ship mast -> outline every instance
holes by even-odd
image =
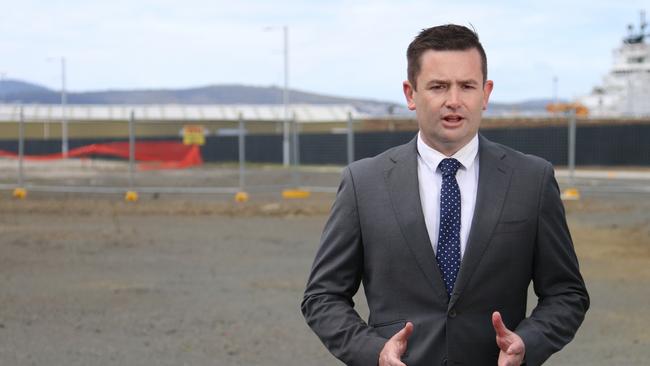
[[[637,34],[634,33],[634,24],[628,24],[629,35],[624,39],[624,43],[629,44],[637,44],[644,43],[645,37],[650,37],[650,33],[646,34],[645,29],[648,25],[645,19],[645,11],[641,9],[640,14],[640,20],[639,33]]]

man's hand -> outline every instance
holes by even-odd
[[[525,353],[525,346],[523,340],[518,335],[507,328],[504,323],[499,312],[494,312],[492,315],[492,323],[496,333],[496,342],[500,350],[498,361],[498,366],[518,366],[522,364]]]
[[[407,366],[401,361],[401,357],[405,352],[407,348],[407,341],[413,331],[413,325],[411,322],[407,322],[404,328],[402,329],[386,342],[379,356],[379,366]]]

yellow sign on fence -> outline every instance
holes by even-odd
[[[205,145],[205,140],[204,125],[185,125],[183,128],[183,143],[186,145]]]

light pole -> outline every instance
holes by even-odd
[[[288,26],[282,26],[283,34],[283,44],[284,66],[284,77],[283,100],[283,165],[286,167],[290,165],[290,140],[289,113],[288,107],[289,103],[289,31]],[[280,27],[266,27],[265,30],[272,30],[277,29]]]

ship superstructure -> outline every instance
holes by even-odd
[[[638,32],[632,24],[628,26],[629,34],[624,38],[621,46],[613,51],[613,65],[610,71],[603,79],[602,85],[594,88],[591,94],[580,98],[580,102],[589,109],[589,114],[593,116],[635,116],[650,115],[650,33],[646,33],[647,23],[645,19],[645,12],[642,11],[640,24]]]

